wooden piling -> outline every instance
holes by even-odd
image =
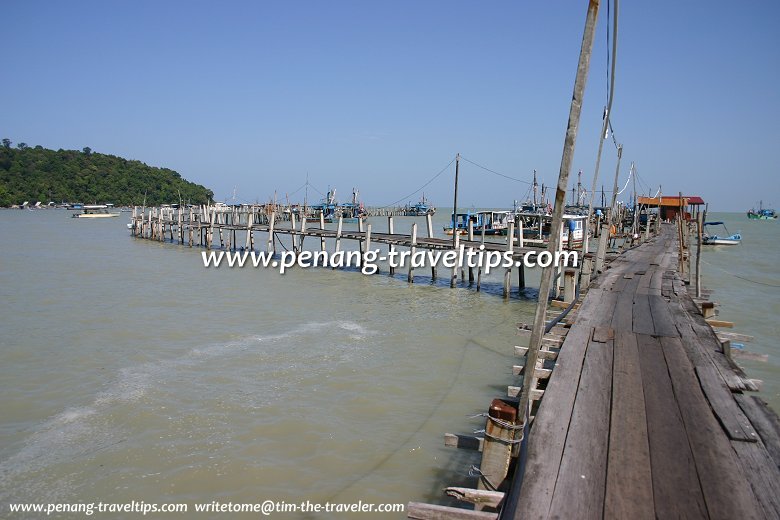
[[[275,220],[276,214],[274,210],[271,213],[270,219],[268,236],[267,245],[267,251],[274,254],[276,253],[274,239],[274,232]]]
[[[434,234],[432,222],[432,217],[430,214],[426,214],[426,220],[427,234],[428,238],[433,238]],[[433,280],[437,280],[437,267],[434,263],[431,266],[431,275]]]
[[[324,211],[320,211],[320,228],[324,230],[325,226]],[[322,236],[320,240],[320,250],[322,251],[326,251],[326,240],[324,236]]]
[[[504,276],[503,293],[504,299],[509,298],[511,287],[511,276],[512,266],[506,268]],[[514,245],[514,222],[510,222],[507,237],[507,252],[513,257]]]
[[[388,216],[388,232],[391,236],[394,232],[393,227],[393,216]],[[395,262],[391,261],[389,264],[389,273],[391,277],[395,274]],[[393,259],[393,254],[395,250],[395,245],[391,244],[389,246],[389,253],[388,257]]]
[[[456,287],[458,266],[456,262],[453,266],[451,276],[450,285],[452,288]],[[454,233],[453,244],[455,252],[459,250],[459,234],[455,228]]]
[[[473,221],[469,220],[468,227],[468,242],[472,243],[474,239]],[[468,270],[468,279],[470,285],[474,282],[474,277],[473,268],[469,263]],[[471,247],[469,247],[469,251],[472,251],[474,249]]]
[[[413,275],[413,262],[412,260],[416,251],[417,237],[417,223],[413,223],[411,230],[411,241],[410,254],[407,279],[409,284],[414,282]]]

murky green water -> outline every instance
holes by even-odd
[[[203,269],[199,250],[130,238],[125,218],[89,221],[70,218],[66,211],[0,211],[0,469],[0,509],[5,517],[9,502],[241,502],[284,501],[400,503],[441,500],[443,486],[476,484],[466,473],[478,454],[443,448],[444,432],[469,433],[484,423],[466,416],[486,411],[490,400],[515,381],[511,374],[515,322],[531,320],[535,295],[532,289],[505,302],[500,296],[500,275],[486,279],[485,292],[449,288],[447,272],[434,284],[422,268],[414,285],[406,284],[406,274],[363,276],[354,271],[295,269],[282,276],[262,269]],[[749,222],[741,216],[714,215],[743,232],[743,245],[705,250],[704,281],[721,303],[721,318],[738,323],[734,331],[756,336],[745,348],[770,355],[767,363],[743,361],[750,376],[764,380],[764,396],[777,409],[780,402],[780,361],[776,349],[780,304],[776,287],[749,282],[734,275],[778,286],[780,275],[774,264],[780,222]],[[406,232],[412,219],[396,219],[396,230]],[[385,230],[386,219],[373,219],[375,231]],[[436,215],[437,234],[445,217]]]
[[[734,322],[735,326],[731,331],[754,336],[755,340],[744,344],[744,348],[751,352],[768,355],[768,362],[755,361],[737,357],[735,359],[746,371],[749,377],[763,380],[762,397],[776,410],[780,410],[780,351],[777,346],[780,335],[780,270],[777,264],[777,255],[780,250],[780,221],[766,221],[748,220],[744,213],[713,213],[707,216],[707,221],[723,221],[730,233],[741,232],[742,244],[735,246],[704,246],[702,257],[702,275],[703,285],[713,290],[711,300],[719,302],[720,319]],[[722,228],[712,230],[722,234]]]
[[[0,390],[0,506],[5,516],[9,502],[240,502],[285,501],[404,503],[411,501],[440,501],[445,485],[476,483],[466,475],[471,464],[478,463],[477,453],[443,448],[444,432],[469,433],[485,424],[467,415],[486,411],[491,398],[504,394],[512,376],[515,322],[531,318],[534,304],[515,295],[508,303],[500,297],[500,278],[486,280],[485,292],[449,288],[446,273],[440,283],[430,283],[428,270],[417,270],[417,284],[406,284],[406,274],[364,276],[356,272],[325,269],[295,269],[282,276],[270,269],[203,269],[200,250],[130,238],[125,218],[93,220],[71,219],[65,211],[8,211],[0,211]],[[409,226],[412,219],[396,219],[396,229]],[[386,219],[376,219],[376,230],[383,229]]]

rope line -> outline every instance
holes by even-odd
[[[447,170],[455,161],[454,157],[447,165],[429,180],[419,188],[413,192],[406,196],[392,203],[380,207],[377,209],[382,209],[395,206],[399,203],[403,201],[408,199],[421,191]]]
[[[496,171],[483,166],[470,160],[466,158],[461,155],[461,159],[467,162],[484,170],[499,176],[513,181],[522,183],[532,185],[532,182],[527,181],[519,179],[500,173]]]
[[[771,287],[776,288],[780,287],[780,285],[763,282],[751,279],[728,271],[712,264],[704,260],[701,261],[708,265],[742,280],[750,282],[759,285]]]

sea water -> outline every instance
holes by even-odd
[[[518,383],[511,371],[517,321],[531,321],[537,292],[531,288],[513,295],[508,301],[501,297],[501,273],[484,281],[484,291],[449,287],[449,272],[439,271],[440,280],[432,283],[429,269],[417,269],[415,284],[407,284],[405,268],[390,278],[385,265],[372,277],[353,269],[294,268],[282,275],[272,269],[203,268],[201,249],[131,238],[127,225],[129,213],[113,219],[74,219],[64,210],[16,211],[0,211],[0,508],[5,517],[10,503],[138,502],[165,503],[288,501],[390,503],[442,500],[442,489],[448,485],[476,485],[468,469],[479,462],[479,454],[443,447],[444,432],[469,433],[484,426],[484,419],[468,416],[486,412],[492,398],[506,394],[506,385]],[[396,231],[412,225],[413,218],[395,218]],[[266,234],[256,234],[256,247],[265,247]],[[372,219],[376,231],[387,225],[387,219]],[[436,234],[441,234],[443,223],[437,215]],[[426,219],[415,219],[424,234]]]
[[[147,502],[196,504],[209,502],[260,503],[266,500],[294,502],[371,503],[443,502],[442,489],[449,485],[477,485],[468,468],[479,461],[479,453],[443,447],[444,432],[469,434],[484,426],[484,419],[469,417],[486,411],[491,399],[505,394],[507,384],[518,384],[511,372],[516,322],[531,322],[536,296],[533,288],[518,291],[514,277],[512,299],[501,298],[501,271],[485,279],[482,293],[464,283],[451,290],[447,269],[439,269],[440,280],[432,282],[429,269],[416,269],[416,284],[407,284],[405,269],[390,277],[384,265],[377,275],[365,276],[353,269],[292,269],[283,275],[272,269],[204,269],[199,249],[132,238],[126,227],[128,213],[114,219],[72,219],[62,210],[6,211],[0,211],[0,516],[8,516],[9,503]],[[749,221],[742,215],[712,215],[743,235],[742,245],[704,248],[703,280],[720,303],[720,318],[737,323],[733,331],[756,336],[745,348],[769,356],[769,362],[741,361],[750,376],[764,381],[763,397],[776,409],[780,403],[780,360],[776,351],[779,275],[775,264],[780,223]],[[413,220],[424,235],[425,219],[395,218],[395,231],[408,233]],[[370,219],[375,232],[386,230],[387,219]],[[435,217],[435,233],[440,236],[446,215]],[[537,284],[538,273],[528,272],[528,286]],[[257,233],[255,247],[264,247],[265,234]],[[138,517],[131,513],[111,517]]]

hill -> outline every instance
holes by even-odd
[[[146,193],[146,204],[178,203],[181,195],[181,201],[197,204],[209,202],[213,197],[213,192],[205,187],[185,180],[174,170],[149,166],[139,161],[94,152],[88,147],[81,151],[71,150],[49,150],[41,146],[29,147],[22,143],[13,148],[9,139],[3,139],[0,149],[0,206],[8,206],[26,201],[56,202],[111,203],[118,205],[141,205]]]

